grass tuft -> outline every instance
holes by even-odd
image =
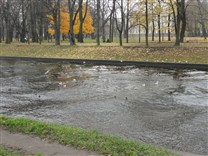
[[[81,149],[85,149],[98,152],[105,155],[120,156],[172,156],[176,156],[176,154],[170,152],[162,148],[161,148],[146,144],[142,144],[138,142],[131,140],[126,140],[116,136],[112,136],[104,134],[94,130],[86,130],[81,128],[64,126],[62,125],[48,123],[37,121],[25,118],[15,118],[4,116],[0,116],[0,125],[4,127],[13,132],[20,132],[26,134],[32,134],[38,136],[42,138],[47,138],[52,140],[57,141],[61,144],[66,145],[71,145]]]

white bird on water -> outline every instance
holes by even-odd
[[[72,82],[76,82],[78,80],[74,79],[73,78]]]
[[[160,82],[156,81],[155,85],[158,85],[159,83]]]

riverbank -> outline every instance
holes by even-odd
[[[10,149],[3,147],[5,146],[0,145],[0,155],[3,156],[22,156],[20,154],[11,150],[8,150]]]
[[[49,155],[58,156],[66,156],[70,155],[75,156],[103,156],[103,155],[93,152],[88,151],[85,149],[77,149],[68,145],[67,146],[61,145],[56,142],[53,142],[46,139],[43,140],[38,137],[27,135],[20,133],[12,133],[7,130],[3,129],[3,127],[2,126],[0,130],[1,143],[5,145],[0,145],[0,155],[3,156],[45,156]],[[179,151],[171,151],[180,155],[181,156],[201,156],[195,154]]]
[[[63,145],[70,145],[79,149],[86,149],[90,151],[95,151],[102,154],[107,155],[129,155],[136,156],[134,155],[149,156],[173,156],[177,155],[161,148],[152,146],[153,145],[142,144],[138,142],[130,140],[125,140],[115,136],[111,136],[98,132],[94,130],[87,130],[75,127],[70,127],[54,124],[46,123],[24,118],[13,118],[4,116],[0,116],[0,125],[12,132],[20,132],[24,134],[28,134],[38,136],[43,139],[48,139],[53,141],[57,141],[59,143]]]
[[[106,45],[104,46],[86,45],[70,47],[69,45],[53,46],[55,45],[47,44],[46,43],[41,45],[35,44],[28,45],[26,44],[13,44],[9,45],[1,44],[0,51],[0,56],[7,56],[30,57],[53,58],[83,59],[113,60],[135,61],[156,62],[160,62],[183,63],[204,63],[204,64],[208,63],[208,47],[204,46],[200,47],[184,46],[180,47],[166,46],[154,46],[149,48],[134,46],[122,46],[124,47]]]
[[[21,133],[12,133],[2,127],[1,130],[0,137],[1,135],[1,140],[3,145],[0,149],[0,155],[3,156],[101,156],[101,155],[95,152],[91,152],[85,149],[77,149],[71,146],[65,146],[60,144],[56,142],[50,141],[46,139],[41,139],[38,137],[30,135],[26,135]]]

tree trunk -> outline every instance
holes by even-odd
[[[154,16],[154,6],[152,2],[151,6],[152,14],[152,41],[154,41],[155,33],[155,29]]]
[[[184,42],[184,38],[186,29],[186,15],[185,4],[185,0],[181,0],[181,19],[182,25],[180,35],[180,42],[183,43]]]
[[[197,27],[197,22],[195,22],[194,31],[194,36],[193,34],[194,37],[198,36]]]
[[[100,43],[100,0],[97,0],[97,19],[96,23],[97,31],[97,44],[99,47]]]
[[[158,16],[158,39],[160,44],[161,42],[161,19],[159,18],[161,18],[159,13]]]
[[[177,1],[177,12],[176,27],[176,37],[175,46],[180,46],[180,32],[181,18],[181,6],[180,2]]]
[[[110,18],[109,31],[109,42],[112,42],[112,14]]]
[[[111,34],[111,42],[114,42],[114,36],[115,22],[115,13],[113,13],[112,23]]]
[[[106,34],[105,29],[105,25],[102,25],[102,36],[103,42],[106,42],[106,36],[105,38]]]
[[[10,0],[7,0],[6,5],[6,9],[8,9],[4,12],[6,12],[5,18],[6,30],[6,44],[10,44],[11,42],[10,29],[11,25],[10,22],[10,18],[8,17],[10,17],[9,13],[10,7]]]
[[[10,22],[7,18],[7,20],[5,20],[6,26],[6,44],[10,44],[11,42],[11,35],[10,37],[11,33],[10,35],[11,24],[10,26]]]
[[[154,41],[155,33],[155,27],[154,20],[152,20],[152,41]]]
[[[105,30],[105,21],[104,20],[105,16],[104,11],[105,7],[104,2],[106,1],[103,0],[103,2],[102,7],[103,5],[102,12],[102,38],[103,42],[106,42],[106,38],[105,35],[106,37]]]
[[[115,16],[115,4],[116,0],[113,0],[113,6],[110,17],[110,28],[109,41],[112,42],[114,41],[114,30],[115,22],[114,24]]]
[[[130,0],[127,0],[127,10],[126,23],[126,43],[129,43],[129,19],[130,9],[130,5],[129,7],[130,3]]]
[[[2,28],[0,23],[0,43],[2,43]],[[2,23],[2,20],[1,21]]]
[[[48,35],[49,37],[48,30],[48,25],[46,21],[44,21],[44,40],[48,40]]]
[[[60,15],[60,0],[57,0],[57,4],[56,13],[55,13],[53,18],[54,18],[55,32],[55,45],[60,45],[60,21],[61,23]]]
[[[83,26],[85,20],[87,15],[88,7],[88,0],[86,1],[85,5],[85,9],[84,18],[83,15],[83,10],[82,12],[83,8],[83,0],[80,0],[79,9],[79,13],[80,25],[79,30],[78,41],[81,43],[85,42],[84,41]]]
[[[41,44],[43,40],[43,19],[44,18],[40,17],[40,21],[39,30],[39,44]]]
[[[71,46],[75,45],[74,29],[74,8],[75,2],[71,0],[68,0],[68,6],[70,17],[70,23],[69,21],[70,28],[68,36],[69,34],[69,41]]]
[[[10,34],[11,36],[10,31],[10,21],[6,21],[6,44],[10,44],[11,42],[11,37]]]
[[[14,29],[12,25],[10,25],[10,27],[9,31],[10,35],[9,34],[10,38],[10,42],[14,41],[13,40],[13,29]]]
[[[207,38],[207,32],[205,26],[204,22],[203,24],[202,22],[202,30],[203,36],[206,41]]]
[[[36,21],[35,10],[35,6],[34,1],[31,1],[30,6],[30,13],[31,27],[31,33],[32,37],[30,38],[32,38],[32,42],[38,42],[38,35],[36,31]]]
[[[204,20],[206,16],[202,10],[203,6],[202,8],[203,4],[199,1],[201,0],[197,0],[199,12],[200,18],[199,24],[200,23],[202,27],[202,33],[205,40],[207,39],[207,31],[205,25],[205,20]]]
[[[139,43],[141,43],[141,26],[139,24]]]
[[[4,28],[3,19],[2,17],[1,29],[2,41],[4,41]]]
[[[148,0],[146,0],[145,3],[145,8],[146,6],[145,12],[146,26],[145,28],[146,30],[145,38],[146,42],[146,47],[148,47],[149,46],[148,39],[149,28],[148,17]]]
[[[123,45],[122,38],[123,31],[124,27],[124,24],[123,24],[125,20],[124,13],[123,0],[121,0],[120,7],[121,21],[121,23],[118,23],[117,15],[115,14],[116,27],[119,33],[119,41],[121,47]]]
[[[170,22],[171,18],[170,20],[171,17],[170,16],[172,15],[168,14],[168,41],[171,41],[171,37],[170,26]]]
[[[122,31],[119,31],[119,43],[121,47],[123,45],[122,38]]]
[[[22,29],[21,27],[20,41],[23,43],[25,43],[26,39],[27,41],[26,30],[26,19],[25,10],[24,1],[23,0],[21,1],[22,5],[21,12],[22,10],[21,14],[22,18],[22,25],[21,23]]]
[[[83,0],[79,0],[79,19],[80,23],[79,30],[78,38],[78,42],[83,43],[84,42],[83,39],[83,8],[82,3],[83,5]]]
[[[43,2],[42,1],[44,0],[40,0],[40,6],[39,4],[40,8],[39,6],[40,10],[40,17],[39,30],[39,44],[41,44],[43,39],[43,14],[42,16],[43,12],[43,4],[42,6]],[[59,28],[60,30],[60,26],[59,24]],[[60,19],[60,14],[59,17]]]

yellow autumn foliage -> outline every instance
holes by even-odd
[[[70,15],[63,6],[61,9],[60,17],[61,15],[61,21],[60,30],[61,34],[65,35],[68,34],[68,33],[70,29],[70,24],[69,26],[70,19]],[[83,33],[85,34],[89,34],[93,33],[95,29],[94,28],[92,24],[93,24],[93,22],[92,18],[90,14],[90,8],[88,8],[87,14],[83,24]],[[48,33],[54,36],[55,32],[53,28],[54,27],[53,16],[51,15],[49,15],[48,18],[50,22],[51,26],[48,30]],[[79,14],[78,12],[74,26],[74,34],[78,34],[79,32],[80,21],[79,18]],[[84,16],[85,10],[85,6],[83,4],[83,18]]]

